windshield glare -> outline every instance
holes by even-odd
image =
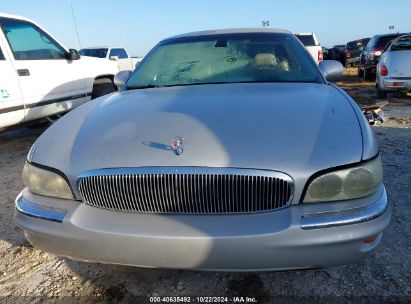
[[[131,77],[127,84],[127,89],[135,89],[148,87],[186,85],[213,83],[258,82],[317,82],[322,83],[322,79],[314,62],[296,39],[290,34],[239,34],[204,36],[172,39],[163,41],[150,52]]]

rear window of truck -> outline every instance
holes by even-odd
[[[305,46],[316,46],[316,44],[313,36],[311,35],[295,35],[304,45]]]
[[[391,47],[391,51],[392,51],[411,50],[411,36],[408,36],[400,38],[392,43]]]

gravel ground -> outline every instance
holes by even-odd
[[[381,246],[368,257],[356,263],[328,269],[284,272],[240,273],[225,273],[147,269],[119,266],[84,263],[50,255],[34,248],[25,240],[23,232],[13,223],[14,199],[23,187],[20,175],[28,149],[45,128],[21,129],[0,133],[0,302],[8,303],[15,302],[25,303],[52,302],[62,301],[83,303],[148,302],[147,296],[243,296],[254,297],[258,303],[318,302],[353,303],[363,302],[372,303],[381,303],[385,301],[411,303],[411,233],[410,229],[411,211],[409,206],[411,199],[411,97],[392,96],[384,110],[388,118],[384,124],[373,128],[379,143],[384,164],[386,185],[389,199],[394,205],[392,222],[385,232]],[[339,84],[357,100],[362,103],[375,103],[373,83],[356,83],[356,77],[346,76]]]

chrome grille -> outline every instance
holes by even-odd
[[[274,171],[228,168],[169,167],[150,167],[144,168],[106,169],[89,171],[79,176],[77,184],[84,203],[97,207],[117,210],[156,213],[209,214],[246,213],[268,211],[284,207],[289,204],[292,198],[293,186],[292,180],[288,175]]]

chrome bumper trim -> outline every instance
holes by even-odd
[[[61,223],[66,215],[67,211],[62,209],[54,208],[46,206],[33,203],[27,200],[20,194],[16,199],[15,203],[16,209],[19,213],[24,215],[45,220]]]
[[[339,211],[334,211],[310,214],[304,214],[301,218],[301,228],[305,230],[336,227],[341,226],[356,224],[366,222],[375,219],[385,213],[388,208],[389,204],[387,199],[387,195],[385,189],[377,201],[369,205],[357,208],[348,209]]]

